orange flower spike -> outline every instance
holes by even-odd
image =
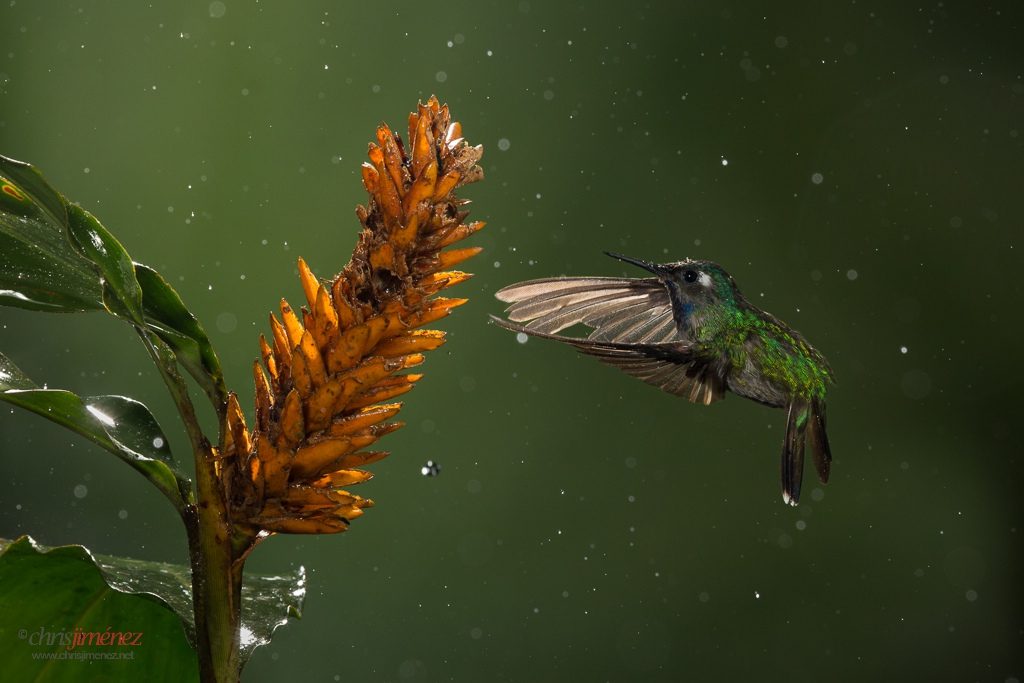
[[[273,355],[277,365],[277,373],[279,377],[287,373],[290,368],[291,349],[285,329],[272,313],[270,315],[270,323],[274,342],[273,351]]]
[[[385,333],[389,331],[389,327],[394,328],[392,321],[386,316],[374,316],[364,323],[367,329],[367,335],[360,353],[361,356],[366,356],[374,349],[377,344],[385,335]]]
[[[297,347],[292,354],[291,367],[292,383],[302,399],[308,398],[313,393],[313,383],[306,358],[300,353]]]
[[[389,242],[383,242],[370,254],[370,265],[379,269],[391,269],[395,261],[395,251],[393,245]]]
[[[313,512],[317,510],[328,510],[351,506],[356,502],[356,498],[346,492],[332,490],[328,488],[321,488],[304,485],[289,486],[281,501],[285,507],[297,508],[307,512]]]
[[[426,292],[428,296],[436,293],[442,290],[459,284],[473,277],[472,274],[459,271],[448,271],[429,274],[422,279],[419,286]]]
[[[304,416],[307,429],[312,433],[327,427],[335,414],[335,406],[345,400],[342,396],[346,384],[343,376],[333,376],[322,386],[315,390],[305,403],[305,412]]]
[[[263,500],[265,495],[265,482],[263,474],[263,468],[261,460],[255,455],[251,455],[248,464],[249,468],[248,475],[248,482],[251,487],[253,500],[258,501]],[[266,437],[259,437],[257,441],[264,439]]]
[[[396,403],[373,406],[336,420],[331,424],[330,433],[337,436],[351,435],[361,430],[375,425],[392,417],[399,412],[402,404]]]
[[[229,392],[226,410],[226,419],[232,441],[232,444],[235,456],[248,454],[251,449],[250,435],[246,426],[244,416],[235,393]]]
[[[431,159],[420,174],[416,177],[403,200],[403,208],[406,215],[411,214],[421,202],[428,201],[433,197],[437,180],[437,164],[435,160]],[[394,240],[398,246],[404,247],[412,243],[417,233],[413,231],[406,239],[401,240],[396,236]]]
[[[447,251],[441,252],[438,257],[438,268],[435,270],[445,270],[474,256],[482,251],[482,247],[466,247],[468,248],[455,249]]]
[[[413,388],[414,383],[422,379],[422,374],[411,374],[397,376],[383,380],[374,387],[353,400],[349,405],[353,408],[359,408],[376,403],[389,400],[408,392]]]
[[[437,297],[437,293],[470,277],[449,267],[478,253],[474,247],[440,252],[484,227],[482,222],[466,223],[465,201],[452,193],[459,187],[483,177],[477,162],[482,150],[464,142],[460,124],[451,121],[448,109],[432,97],[409,116],[408,148],[385,124],[380,126],[360,172],[370,200],[355,211],[363,228],[349,264],[333,280],[320,282],[304,260],[298,259],[298,271],[307,306],[296,312],[282,299],[279,319],[270,315],[271,335],[259,342],[263,367],[254,363],[256,390],[256,424],[250,435],[233,395],[229,402],[221,476],[236,524],[269,532],[292,533],[339,533],[372,502],[339,489],[372,477],[360,468],[387,456],[387,451],[361,451],[403,424],[391,421],[401,405],[380,403],[410,390],[420,374],[396,374],[423,361],[423,354],[444,344],[444,333],[416,328],[445,316],[466,300]]]
[[[279,424],[280,430],[274,445],[280,448],[294,448],[302,441],[306,434],[302,406],[302,401],[299,393],[296,389],[292,389],[287,396],[279,417]]]
[[[373,478],[373,474],[362,470],[344,469],[329,473],[316,480],[314,486],[325,488],[329,487],[335,488],[353,485],[361,483]]]
[[[291,475],[293,479],[306,480],[321,473],[331,467],[342,456],[359,448],[352,445],[350,437],[331,437],[309,442],[298,449],[292,464]]]
[[[451,310],[466,303],[468,299],[447,298],[439,297],[430,301],[428,307],[422,312],[413,317],[410,322],[410,326],[415,327],[431,323],[450,314]]]
[[[384,165],[396,189],[400,195],[408,180],[408,173],[403,167],[403,155],[390,128],[385,124],[381,124],[376,132],[378,143],[383,153]]]
[[[304,332],[304,328],[288,302],[282,298],[280,304],[280,308],[283,322],[289,344],[288,349],[291,350],[298,346]]]
[[[362,452],[347,454],[343,456],[339,459],[339,470],[365,466],[383,459],[390,454],[386,451],[374,451],[370,452]]]
[[[262,492],[261,497],[276,497],[282,495],[287,487],[290,462],[290,453],[286,450],[276,448],[265,434],[261,434],[257,439],[256,446],[259,462],[258,469],[259,479],[253,482],[257,490]]]
[[[313,305],[313,316],[315,323],[314,328],[317,341],[321,349],[325,349],[338,338],[338,318],[335,306],[331,302],[330,296],[324,286],[320,286],[317,291],[315,303]]]
[[[265,432],[269,427],[270,410],[272,405],[273,399],[272,389],[258,361],[253,361],[253,370],[255,389],[256,429]]]
[[[433,194],[432,199],[437,201],[447,196],[458,184],[463,175],[457,170],[453,170],[446,174],[436,183]]]
[[[438,244],[438,248],[443,248],[451,245],[468,237],[482,229],[486,226],[486,222],[482,221],[478,221],[472,223],[460,225],[453,230]]]
[[[336,517],[350,522],[359,517],[365,514],[363,508],[368,506],[357,504],[343,507],[333,511],[332,514]]]
[[[379,175],[374,166],[364,161],[361,166],[361,173],[364,186],[367,191],[372,195],[376,195],[379,190]]]
[[[319,350],[317,344],[308,328],[303,334],[293,356],[294,362],[294,355],[301,355],[305,362],[312,384],[313,388],[317,388],[323,385],[327,381],[327,376],[323,359]]]
[[[427,165],[435,160],[434,142],[429,125],[429,117],[422,115],[422,110],[419,115],[415,115],[415,122],[410,118],[410,142],[412,150],[412,172],[414,177],[419,177]]]
[[[328,370],[332,373],[340,372],[351,368],[359,359],[365,347],[370,331],[365,323],[345,330],[334,347],[329,350],[327,360]]]
[[[262,359],[272,382],[276,393],[278,385],[278,373],[276,360],[274,354],[262,333],[259,337],[259,342]]]
[[[316,320],[313,313],[304,306],[301,310],[301,322],[304,330],[312,336],[317,349],[323,348],[324,345],[320,343],[320,338],[318,333]]]
[[[344,519],[334,518],[324,518],[308,519],[288,517],[283,517],[275,519],[264,519],[258,520],[261,526],[265,529],[272,532],[298,534],[329,534],[340,533],[348,530],[348,523]]]
[[[300,281],[310,309],[314,308],[316,303],[317,291],[320,285],[317,279],[301,256],[297,261],[298,271],[299,271]]]
[[[334,282],[331,287],[331,300],[335,308],[339,331],[347,329],[353,326],[357,322],[355,309],[348,303],[347,296],[347,280],[339,277]]]
[[[445,340],[445,333],[434,330],[411,330],[381,342],[374,350],[376,354],[386,358],[401,356],[414,353],[433,350],[441,346]]]
[[[386,221],[390,224],[401,219],[402,215],[399,191],[385,166],[385,160],[384,153],[381,148],[371,144],[368,153],[379,178],[374,196],[384,213]]]
[[[395,429],[383,429],[379,430],[366,430],[349,438],[352,451],[359,451],[373,444],[382,436]],[[391,426],[396,428],[402,425],[394,422]]]
[[[332,414],[336,416],[347,407],[347,402],[352,398],[397,371],[409,367],[404,359],[387,359],[374,355],[348,371],[332,378],[328,385],[340,381],[340,392],[335,393],[335,402]]]

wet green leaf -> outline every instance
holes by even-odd
[[[135,582],[135,575],[161,576],[162,564],[93,556],[82,546],[65,546],[48,549],[37,545],[27,536],[12,542],[0,540],[0,660],[3,664],[3,679],[13,681],[162,681],[173,682],[198,680],[197,660],[178,615],[159,592],[178,588],[174,579]],[[93,644],[76,644],[76,630],[83,641],[91,633],[113,635],[93,637]]]
[[[72,243],[66,230],[68,219],[64,200],[31,165],[0,156],[0,304],[36,310],[59,312],[103,310],[100,282],[90,262],[81,256]]]
[[[106,585],[116,591],[144,596],[173,610],[191,641],[194,637],[194,620],[190,570],[187,566],[91,554],[80,546],[67,546],[46,550],[25,536],[12,543],[0,540],[0,585],[7,586],[4,580],[12,554],[16,560],[34,555],[38,557],[74,557],[78,562],[86,561],[99,570]],[[300,567],[294,574],[278,575],[246,575],[242,590],[242,620],[240,650],[243,664],[256,648],[269,643],[275,630],[291,617],[300,618],[306,589],[304,568]],[[0,642],[0,657],[4,657],[3,647],[8,644],[5,630],[29,627],[11,623],[4,595],[0,591]],[[109,624],[118,624],[123,620],[113,617]]]
[[[30,165],[0,156],[0,304],[45,311],[74,311],[105,310],[139,327],[147,327],[161,337],[173,350],[178,360],[197,381],[219,412],[227,394],[220,363],[204,330],[173,288],[153,268],[133,262],[124,248],[98,220],[82,207],[71,204],[47,183],[38,170]]]
[[[196,318],[186,307],[178,294],[157,271],[142,264],[135,263],[135,273],[143,293],[143,306],[146,325],[171,347],[177,358],[216,405],[225,403],[227,397],[220,362],[204,329]]]
[[[102,279],[104,301],[108,303],[107,308],[114,313],[128,318],[135,323],[142,325],[142,290],[136,278],[134,264],[125,249],[113,236],[91,213],[76,204],[66,204],[69,231],[80,253],[92,263]],[[117,302],[116,306],[108,305],[111,297]]]
[[[180,512],[190,496],[190,483],[186,477],[176,470],[167,439],[149,410],[139,402],[123,396],[80,397],[70,391],[40,388],[26,376],[4,355],[0,353],[0,400],[19,406],[44,417],[84,436],[117,456],[138,471],[165,494]]]

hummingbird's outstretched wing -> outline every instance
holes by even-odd
[[[654,343],[628,343],[576,338],[544,332],[507,321],[492,315],[491,321],[506,329],[569,344],[581,351],[667,392],[684,397],[695,403],[709,404],[724,397],[726,387],[720,373],[713,368],[713,358],[702,353],[702,347],[696,343],[681,341]]]
[[[656,278],[569,277],[538,279],[510,285],[495,293],[498,299],[511,304],[507,309],[509,320],[524,324],[524,332],[554,334],[578,323],[594,328],[588,339],[599,341],[655,344],[678,340],[671,302],[665,286]]]

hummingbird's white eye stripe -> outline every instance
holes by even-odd
[[[704,272],[699,272],[699,282],[702,286],[707,287],[711,287],[712,281],[709,275]]]

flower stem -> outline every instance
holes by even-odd
[[[195,622],[195,643],[198,651],[200,679],[203,683],[238,683],[241,666],[239,648],[241,589],[244,561],[234,562],[233,542],[226,504],[215,469],[216,452],[201,430],[186,384],[178,369],[173,351],[161,340],[147,330],[139,329],[139,333],[172,396],[189,438],[195,461],[196,479],[196,498],[189,501],[182,515],[186,528],[190,558]]]

